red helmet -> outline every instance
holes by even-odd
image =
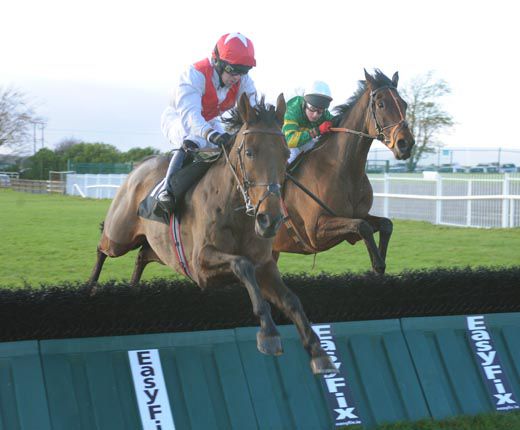
[[[254,47],[250,39],[239,33],[229,33],[220,37],[215,47],[213,54],[213,58],[216,63],[220,61],[225,64],[222,66],[230,65],[232,69],[244,70],[245,72],[256,65],[256,61],[254,55]]]

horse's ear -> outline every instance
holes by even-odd
[[[277,99],[276,112],[276,118],[281,127],[282,126],[283,126],[285,112],[286,110],[286,104],[285,99],[283,93],[280,93]]]
[[[372,89],[375,85],[375,81],[373,77],[364,69],[365,79],[370,89]]]
[[[393,76],[392,78],[392,82],[393,86],[397,88],[398,84],[399,78],[398,72],[396,71]]]
[[[238,112],[241,118],[244,123],[253,123],[256,118],[254,110],[251,106],[249,96],[245,91],[241,96],[239,100],[238,107]]]

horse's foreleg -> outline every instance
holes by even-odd
[[[201,270],[209,270],[213,271],[218,270],[232,271],[247,290],[252,304],[254,314],[260,319],[260,329],[257,335],[257,346],[260,352],[272,355],[278,355],[283,353],[279,333],[273,321],[269,304],[262,296],[257,282],[254,265],[245,257],[224,253],[212,246],[207,246],[200,252],[199,257]]]
[[[370,257],[373,270],[378,273],[383,274],[386,267],[385,262],[381,255],[374,238],[374,231],[369,222],[362,219],[354,219],[339,217],[334,217],[326,215],[322,215],[318,220],[317,227],[316,240],[318,249],[326,249],[343,240],[349,240],[352,244],[352,233],[363,239],[368,251]]]
[[[313,330],[304,311],[299,299],[283,282],[274,260],[256,270],[258,280],[263,295],[272,303],[277,307],[294,323],[298,330],[304,347],[311,357],[311,367],[314,374],[329,373],[337,373],[337,368],[326,353],[321,346],[319,339]]]
[[[140,249],[136,259],[135,265],[130,284],[135,287],[139,282],[141,278],[143,271],[147,264],[154,261],[159,263],[164,264],[153,250],[148,243],[145,243]]]
[[[372,225],[375,231],[379,231],[379,250],[383,261],[387,261],[386,260],[387,251],[389,243],[393,230],[393,224],[391,220],[387,218],[383,217],[379,217],[371,215],[368,215],[365,219]]]
[[[94,295],[97,290],[97,282],[99,278],[103,265],[107,257],[108,256],[97,247],[97,259],[88,281],[88,284],[90,288],[90,295]]]

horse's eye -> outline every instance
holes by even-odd
[[[245,153],[248,158],[253,158],[254,156],[254,154],[252,150],[250,149],[246,149]]]
[[[380,103],[379,101],[377,105],[380,109],[384,108],[384,104],[381,100]]]

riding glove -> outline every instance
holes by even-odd
[[[223,146],[227,144],[231,138],[231,135],[227,133],[220,133],[214,130],[209,132],[207,136],[207,140],[211,143],[218,146]]]
[[[330,132],[330,128],[332,127],[332,122],[330,121],[324,121],[319,127],[320,134],[322,134],[322,135]]]

